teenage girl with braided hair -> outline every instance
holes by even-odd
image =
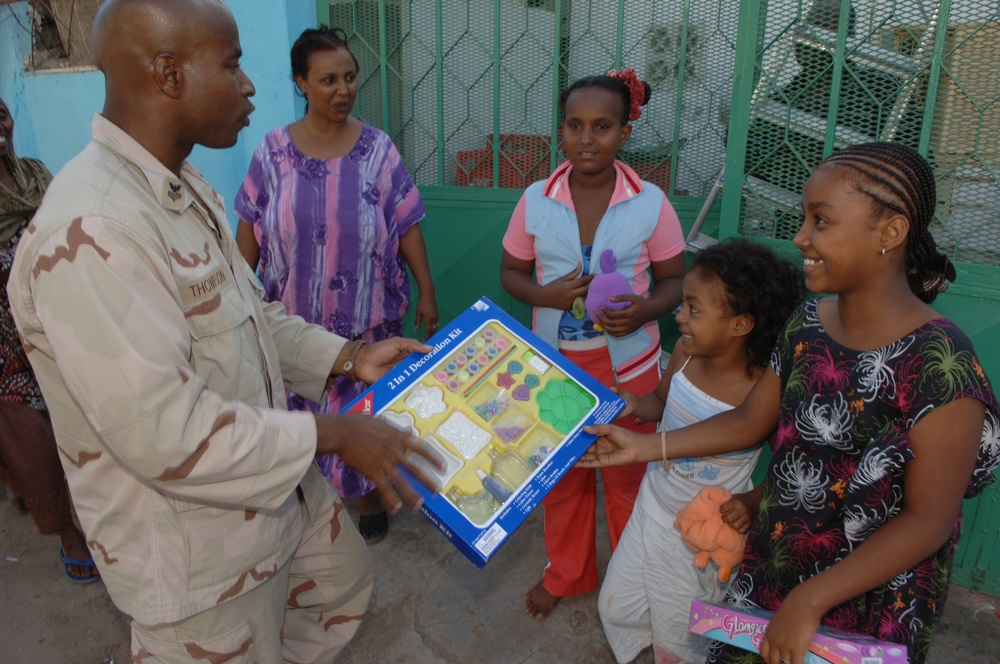
[[[502,245],[501,284],[514,298],[533,307],[533,331],[590,374],[610,387],[619,384],[635,395],[654,391],[659,381],[660,336],[657,321],[679,303],[684,268],[684,237],[676,214],[660,188],[641,180],[633,170],[616,158],[649,96],[649,87],[628,70],[579,79],[559,96],[559,109],[563,115],[562,134],[566,160],[547,180],[530,185],[516,207]],[[540,580],[526,595],[525,611],[542,621],[561,599],[589,592],[599,587],[596,554],[596,471],[570,469],[543,501],[545,541],[549,561]],[[635,293],[612,298],[629,306],[621,309],[606,308],[597,318],[605,333],[598,332],[573,304],[585,296],[602,252],[613,249],[619,273],[628,278]],[[613,549],[630,517],[645,467],[638,464],[602,472],[608,528]],[[617,422],[638,431],[655,432],[655,424],[630,416]]]
[[[823,161],[805,184],[802,202],[804,221],[793,242],[802,254],[807,289],[832,296],[810,300],[789,317],[767,369],[741,406],[665,436],[639,436],[609,425],[592,429],[601,437],[580,463],[588,467],[721,453],[746,447],[776,430],[773,454],[764,483],[746,498],[755,522],[749,534],[743,568],[726,597],[733,604],[776,611],[761,644],[761,658],[719,643],[710,648],[709,662],[800,664],[820,623],[907,645],[911,663],[923,664],[945,598],[953,554],[960,535],[962,499],[982,492],[1000,461],[1000,407],[966,334],[928,305],[956,274],[946,258],[938,253],[929,229],[936,202],[932,169],[916,151],[898,144],[875,143],[846,148]]]

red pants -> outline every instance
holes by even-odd
[[[556,597],[571,597],[589,592],[598,588],[598,573],[596,561],[596,470],[571,468],[542,501],[544,512],[544,537],[549,562],[545,569],[542,582],[544,589]],[[646,464],[601,469],[605,498],[605,507],[612,551],[616,546],[631,514],[641,481],[646,469]],[[608,387],[615,384],[607,347],[588,351],[560,351],[571,361]],[[647,372],[621,385],[623,389],[640,396],[654,391],[659,383],[659,367],[653,366]],[[631,415],[617,420],[613,423],[638,433],[655,433],[657,423],[640,420]]]

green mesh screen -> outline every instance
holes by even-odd
[[[772,2],[761,5],[756,85],[749,108],[740,228],[743,234],[792,239],[799,225],[798,198],[805,180],[819,160],[838,147],[862,141],[887,140],[903,142],[920,150],[934,165],[938,180],[939,204],[933,233],[940,247],[959,262],[1000,266],[1000,187],[997,182],[1000,159],[1000,20],[995,0],[954,0],[949,3],[909,0],[899,2],[818,0],[807,2]]]
[[[742,191],[740,208],[722,211],[738,217],[738,233],[787,240],[798,230],[801,186],[818,161],[840,146],[867,140],[896,140],[915,146],[933,162],[938,176],[940,202],[934,232],[940,246],[960,262],[1000,266],[1000,187],[997,182],[1000,148],[1000,23],[997,0],[770,0],[661,1],[655,0],[320,0],[319,20],[345,29],[362,69],[357,114],[392,135],[418,184],[517,189],[547,176],[559,162],[557,93],[579,77],[631,65],[653,88],[652,97],[620,157],[673,196],[706,197],[729,156],[736,155],[743,172],[725,183]],[[743,101],[733,96],[737,53],[755,53],[753,94]],[[747,141],[726,141],[730,127],[746,128]]]
[[[556,100],[559,92],[577,78],[631,65],[654,92],[621,156],[646,178],[673,194],[705,195],[725,158],[725,128],[728,121],[737,21],[732,0],[696,3],[631,0],[410,0],[332,0],[320,3],[319,20],[345,29],[362,68],[357,114],[390,133],[419,184],[516,189],[547,176],[560,161]]]

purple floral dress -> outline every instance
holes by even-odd
[[[775,610],[800,580],[819,573],[840,560],[902,509],[904,465],[915,456],[906,432],[931,410],[961,398],[974,398],[986,403],[986,420],[978,460],[966,496],[975,496],[989,483],[1000,460],[1000,407],[969,339],[953,323],[943,317],[932,320],[901,339],[877,350],[859,352],[839,345],[821,328],[816,301],[809,301],[790,317],[770,361],[782,384],[781,410],[774,450],[763,486],[760,510],[748,538],[744,564],[726,599],[740,606]],[[881,586],[828,612],[823,624],[907,645],[911,663],[924,663],[934,628],[945,600],[953,555],[962,528],[960,516],[947,542],[938,552]],[[714,642],[707,661],[733,664],[762,661],[756,654]]]
[[[424,216],[424,207],[416,187],[391,139],[382,131],[366,124],[352,150],[342,157],[325,161],[304,155],[294,146],[287,127],[277,128],[266,135],[257,148],[234,204],[236,215],[253,226],[260,249],[259,273],[268,301],[280,300],[288,311],[349,339],[364,338],[368,343],[400,334],[410,298],[409,279],[404,259],[399,252],[399,239]],[[357,497],[375,488],[369,479],[347,467],[334,454],[319,458],[319,466],[343,497]],[[318,404],[289,393],[289,408],[324,413],[337,413],[366,387],[342,377],[336,382],[324,403]]]

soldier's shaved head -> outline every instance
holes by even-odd
[[[169,0],[109,0],[100,7],[93,24],[93,42],[95,47],[97,67],[109,77],[136,76],[141,69],[149,65],[159,52],[177,52],[177,25],[171,22],[178,19],[183,20],[184,13],[177,13],[177,6],[190,3]]]
[[[231,146],[253,108],[247,99],[254,94],[253,86],[239,68],[240,49],[237,26],[231,13],[223,0],[106,0],[95,18],[93,32],[97,66],[105,74],[106,94],[103,115],[128,133],[172,170],[178,169],[195,143],[219,148]]]

